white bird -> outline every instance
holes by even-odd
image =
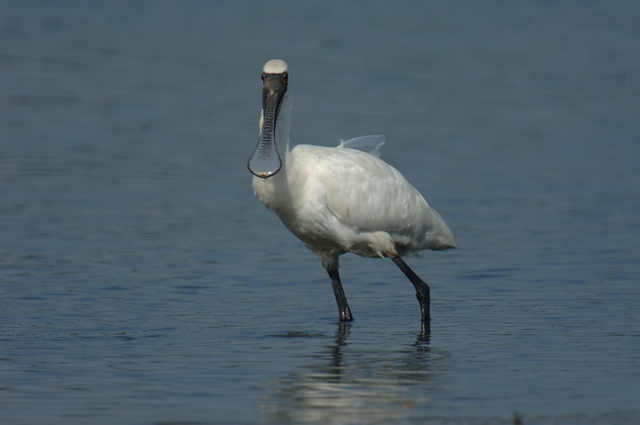
[[[259,141],[248,163],[248,168],[255,176],[252,183],[256,196],[269,210],[274,210],[285,226],[319,257],[330,277],[338,306],[340,322],[354,320],[338,274],[339,256],[348,252],[371,258],[391,258],[413,284],[420,304],[423,324],[429,325],[430,317],[430,287],[414,273],[401,257],[407,255],[418,255],[422,249],[444,250],[456,247],[455,238],[440,215],[430,207],[418,191],[394,168],[377,157],[377,146],[372,154],[349,148],[364,142],[379,142],[384,136],[371,136],[344,143],[335,148],[306,145],[298,145],[290,152],[289,143],[292,103],[288,66],[283,60],[274,59],[265,63],[262,74],[263,88]]]

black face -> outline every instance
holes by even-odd
[[[289,77],[287,72],[278,74],[264,73],[263,72],[261,78],[263,82],[263,88],[275,89],[284,85],[284,91],[286,92]]]
[[[273,176],[280,170],[282,163],[277,149],[276,140],[276,125],[283,99],[287,91],[288,83],[288,72],[277,74],[262,73],[263,87],[263,95],[262,99],[263,109],[263,120],[261,132],[258,144],[251,157],[248,164],[249,170],[255,175],[262,178],[267,178]]]
[[[263,82],[263,110],[265,119],[268,108],[269,101],[276,103],[277,107],[275,110],[276,118],[279,113],[282,100],[287,90],[288,84],[288,73],[285,72],[281,74],[269,74],[263,73],[261,78]]]

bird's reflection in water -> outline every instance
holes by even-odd
[[[340,382],[341,374],[343,350],[341,349],[347,345],[347,339],[349,335],[351,323],[339,322],[335,335],[335,343],[330,347],[331,353],[330,359],[331,361],[330,366],[327,367],[327,374],[328,382],[336,383]]]
[[[416,406],[426,404],[429,383],[432,377],[431,366],[432,361],[429,334],[421,330],[413,342],[408,342],[405,346],[393,348],[381,341],[379,350],[372,350],[370,344],[350,345],[348,341],[352,332],[351,323],[339,323],[329,348],[315,355],[311,364],[271,382],[263,404],[263,421],[270,423],[311,423],[326,424],[358,422],[371,423],[386,423],[390,420],[413,417]]]

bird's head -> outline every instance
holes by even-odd
[[[248,163],[249,171],[260,178],[267,178],[276,174],[282,168],[282,163],[276,142],[276,126],[282,104],[287,92],[289,77],[287,63],[281,60],[276,59],[268,61],[264,66],[262,75],[263,87],[262,105],[261,128],[258,143]]]

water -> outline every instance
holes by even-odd
[[[508,424],[518,415],[524,424],[634,424],[640,422],[640,215],[640,8],[636,3],[502,2],[156,2],[2,2],[0,8],[0,413],[3,423],[126,424],[298,424]],[[391,262],[343,256],[341,273],[356,322],[340,326],[329,280],[320,264],[252,195],[246,163],[257,141],[261,66],[275,56],[289,61],[295,97],[292,141],[330,146],[363,134],[387,134],[381,157],[402,171],[446,219],[458,239],[459,249],[407,261],[432,286],[432,335],[420,336],[419,313],[412,286]]]

